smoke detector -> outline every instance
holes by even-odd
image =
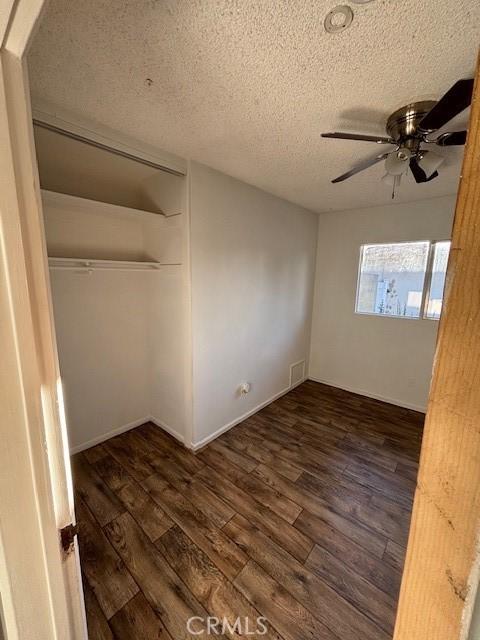
[[[332,9],[326,16],[324,22],[325,30],[329,33],[337,33],[349,27],[353,20],[354,15],[352,9],[346,5],[339,5]]]

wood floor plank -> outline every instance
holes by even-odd
[[[403,459],[398,462],[396,469],[396,473],[404,477],[409,479],[415,483],[417,478],[418,472],[418,463],[405,459]]]
[[[155,470],[136,447],[132,446],[129,442],[127,433],[111,439],[105,443],[106,449],[125,469],[136,481],[140,482],[155,472]]]
[[[341,561],[316,544],[305,564],[306,568],[315,573],[347,600],[357,609],[363,613],[389,634],[393,636],[393,631],[396,609],[396,600],[383,592],[350,569]]]
[[[255,433],[261,436],[264,442],[272,451],[276,451],[277,453],[285,447],[289,447],[296,449],[299,439],[299,435],[293,431],[291,427],[280,424],[273,424],[269,421],[261,418],[257,413],[252,419],[252,423],[248,429],[249,433]]]
[[[241,624],[244,628],[248,619],[251,631],[257,629],[257,618],[261,615],[220,571],[215,566],[209,559],[179,528],[175,527],[163,536],[156,544],[176,572],[211,616],[227,620],[233,629],[235,622],[239,617]],[[252,632],[251,638],[271,640],[282,640],[272,625],[267,625],[267,632],[260,635]],[[239,637],[239,633],[227,634]]]
[[[125,468],[113,457],[108,453],[104,457],[97,459],[93,466],[97,473],[102,478],[112,491],[116,492],[124,486],[130,484],[132,481],[132,476],[128,474]]]
[[[328,474],[334,480],[344,469],[346,465],[336,463],[332,465],[326,455],[310,451],[305,447],[304,449],[296,443],[295,446],[284,447],[278,452],[278,456],[297,466],[303,470],[308,472],[314,475],[318,475],[322,476]]]
[[[294,526],[307,535],[318,544],[374,585],[392,597],[397,599],[400,586],[401,574],[370,554],[352,540],[335,529],[321,519],[304,510],[296,521]]]
[[[86,579],[83,577],[83,589],[87,624],[88,636],[90,640],[115,640],[106,618],[102,610],[99,605],[97,600]]]
[[[302,489],[287,480],[280,477],[267,467],[260,465],[254,473],[256,474],[271,486],[275,487],[278,491],[289,497],[311,513],[316,515],[352,539],[378,557],[382,558],[387,542],[386,538],[349,518],[342,514],[356,516],[355,508],[359,510],[362,508],[351,499],[347,502],[338,502],[332,505],[332,501],[326,501]]]
[[[404,571],[403,570],[406,552],[406,547],[402,546],[398,544],[393,541],[389,541],[388,543],[383,557],[385,561],[394,567],[400,572]]]
[[[297,414],[297,408],[292,412],[295,414],[297,419],[293,428],[298,432],[300,432],[301,436],[307,438],[314,438],[317,442],[320,441],[326,443],[338,445],[344,439],[347,432],[345,427],[332,424],[331,420],[322,418],[321,416],[313,420],[303,417]]]
[[[358,449],[365,449],[373,453],[376,451],[382,451],[384,455],[389,455],[381,448],[385,440],[385,436],[371,433],[366,430],[359,429],[358,432],[354,432],[350,431],[345,434],[343,441],[345,445],[353,446]],[[396,458],[392,455],[392,459]]]
[[[291,595],[284,587],[272,578],[258,565],[251,560],[236,578],[234,584],[253,605],[262,612],[265,617],[275,626],[286,640],[341,640],[334,634],[297,601]]]
[[[128,434],[130,444],[142,457],[156,473],[162,468],[165,462],[169,462],[184,470],[185,473],[191,474],[202,467],[200,462],[194,459],[192,464],[193,454],[182,447],[168,435],[150,423],[145,423]]]
[[[401,544],[406,544],[408,537],[408,525],[405,524],[405,510],[400,507],[396,513],[391,510],[383,510],[370,506],[359,504],[353,504],[349,515],[365,527],[369,527],[385,538],[389,538]]]
[[[211,449],[205,446],[197,455],[200,460],[210,469],[214,470],[221,474],[235,483],[242,479],[244,473],[242,469],[235,464],[221,456],[220,456]]]
[[[267,420],[269,424],[283,424],[287,426],[294,426],[297,421],[297,417],[281,406],[281,403],[272,403],[265,407],[259,412],[255,414],[255,418]]]
[[[151,607],[161,620],[174,640],[190,640],[191,636],[187,627],[188,619],[194,616],[198,616],[203,619],[208,615],[205,609],[192,594],[173,570],[160,552],[141,530],[130,514],[126,513],[109,523],[105,528],[109,539],[136,580]]]
[[[353,462],[348,465],[344,471],[345,476],[353,479],[360,484],[372,488],[381,493],[385,494],[392,499],[408,508],[411,508],[415,487],[415,482],[391,472],[387,470],[372,469],[372,465],[364,465]]]
[[[350,460],[359,462],[361,464],[373,464],[384,468],[392,472],[396,470],[399,461],[379,450],[374,452],[364,447],[359,447],[355,446],[350,442],[344,439],[336,444],[337,449],[347,456]]]
[[[81,498],[77,496],[76,503],[76,512],[79,529],[79,536],[78,536],[82,569],[91,588],[107,620],[124,606],[138,591],[138,587],[123,563],[105,536],[102,530],[91,514]]]
[[[207,467],[196,475],[200,479],[230,505],[236,512],[240,513],[265,532],[296,558],[301,561],[305,560],[313,546],[313,542],[309,538],[272,511],[258,502],[254,498],[212,469]]]
[[[123,513],[125,509],[117,497],[110,489],[86,460],[82,453],[75,455],[72,459],[72,466],[73,478],[77,493],[81,496],[100,524],[102,526],[115,517]]]
[[[408,536],[410,511],[387,496],[379,493],[372,489],[358,484],[354,481],[346,478],[340,478],[337,483],[333,484],[326,478],[309,474],[303,474],[295,484],[303,491],[320,498],[334,509],[344,513],[365,527],[374,531],[384,538],[391,538],[402,544]],[[322,517],[322,513],[311,503],[310,508],[306,502],[301,504],[313,514]],[[262,472],[259,467],[258,472]]]
[[[243,473],[240,468],[236,467],[233,471],[229,465],[221,465],[223,475],[247,493],[254,496],[256,500],[273,511],[289,523],[292,524],[298,516],[301,511],[301,507],[293,501],[270,485],[266,483],[259,476],[251,475],[259,463],[255,461],[255,465],[250,473]],[[204,456],[203,460],[211,460],[213,456],[224,456],[223,459],[228,461],[228,457],[223,453],[229,450],[229,446],[224,446],[216,449],[209,445],[205,452],[210,456]]]
[[[307,569],[241,516],[237,515],[226,525],[225,530],[232,539],[244,549],[250,557],[281,585],[332,632],[343,638],[356,638],[356,640],[387,640],[388,636],[379,627],[357,610],[344,598],[316,575]]]
[[[155,503],[144,489],[136,483],[132,483],[121,488],[118,492],[118,496],[133,517],[147,535],[151,541],[155,541],[173,526],[173,522],[169,516]]]
[[[139,432],[147,441],[161,452],[167,452],[182,466],[188,471],[193,474],[199,471],[204,466],[201,462],[191,451],[180,445],[174,438],[152,423],[147,423],[139,428]]]
[[[123,468],[123,467],[108,454],[95,464],[105,482],[118,497],[124,508],[128,510],[150,539],[154,541],[166,532],[174,523],[164,511],[152,500],[148,494]]]
[[[248,455],[259,463],[270,465],[274,465],[278,473],[293,481],[297,479],[302,472],[302,470],[287,462],[278,458],[265,446],[261,437],[256,438],[253,434],[247,435],[239,430],[233,429],[220,437],[228,446],[233,448]]]
[[[246,563],[248,559],[244,553],[227,537],[223,531],[214,526],[208,518],[192,503],[173,487],[156,475],[148,478],[143,485],[152,497],[170,517],[206,554],[225,575],[232,580]]]
[[[115,636],[115,640],[173,640],[158,616],[154,612],[144,595],[140,592],[131,600],[118,612],[111,618],[110,625],[114,632]],[[96,640],[96,636],[92,636],[91,640]]]
[[[93,465],[93,464],[107,455],[108,453],[103,443],[90,448],[85,450],[82,452],[88,462]]]
[[[313,475],[307,472],[303,472],[295,483],[299,487],[319,496],[327,502],[331,501],[339,506],[343,505],[347,509],[348,505],[351,500],[361,504],[370,504],[372,493],[372,489],[359,484],[352,480],[343,476],[337,476],[333,479],[329,474],[319,474]]]
[[[162,464],[158,466],[158,470],[157,475],[170,484],[186,498],[191,502],[210,519],[216,527],[221,528],[235,513],[231,508],[206,486],[184,469],[170,460],[163,458]]]
[[[248,473],[254,470],[258,463],[255,459],[245,454],[228,447],[220,438],[207,445],[208,449],[216,453],[217,455],[222,456],[243,470]]]

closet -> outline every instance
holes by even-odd
[[[186,381],[189,375],[188,332],[189,295],[187,271],[186,210],[186,176],[160,170],[36,125],[35,137],[40,177],[53,308],[71,452],[77,452],[149,420],[184,442],[187,414]]]

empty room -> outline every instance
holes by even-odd
[[[480,498],[480,330],[480,86],[477,81],[480,5],[462,0],[348,0],[342,5],[321,1],[115,0],[16,0],[0,10],[1,48],[1,233],[2,429],[0,516],[0,638],[7,640],[181,640],[210,637],[294,640],[475,640],[480,638],[479,566]]]

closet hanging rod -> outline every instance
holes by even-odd
[[[134,261],[110,260],[81,259],[73,258],[62,258],[48,257],[49,269],[56,270],[65,270],[72,271],[91,272],[97,270],[120,271],[154,271],[158,270],[162,267],[171,266],[180,266],[182,263],[169,263]]]
[[[89,266],[91,267],[83,266],[69,266],[51,265],[49,268],[52,270],[69,271],[82,272],[105,271],[126,271],[130,272],[151,271],[159,271],[160,267],[171,266],[180,266],[177,264],[163,264],[156,267],[144,267],[140,268],[124,267],[107,267]]]
[[[178,176],[184,176],[185,174],[181,172],[163,165],[121,150],[72,132],[57,126],[35,118],[33,118],[33,123],[34,125],[59,134],[69,138],[108,152],[142,164],[158,170],[163,171]]]

